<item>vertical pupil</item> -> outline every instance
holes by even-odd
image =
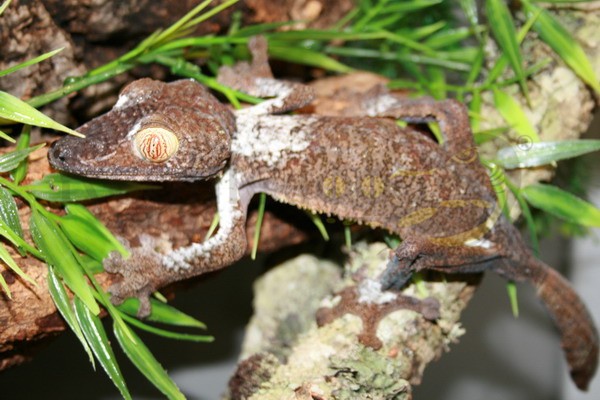
[[[148,134],[144,139],[142,143],[141,149],[141,153],[149,160],[154,161],[159,161],[164,159],[166,155],[166,144],[164,138],[157,134]]]
[[[163,128],[157,127],[149,127],[137,133],[133,141],[135,152],[137,156],[151,162],[160,163],[165,161],[175,154],[178,148],[178,140],[175,134]]]

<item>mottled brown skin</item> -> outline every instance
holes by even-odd
[[[50,152],[50,163],[60,170],[97,178],[152,181],[170,181],[215,178],[221,225],[216,235],[204,243],[174,250],[159,250],[153,242],[143,242],[126,261],[114,256],[105,262],[106,270],[123,275],[124,280],[110,289],[116,302],[135,295],[143,300],[142,314],[149,312],[147,297],[160,286],[224,267],[242,257],[246,248],[245,222],[247,205],[254,194],[264,191],[277,200],[311,210],[389,230],[403,238],[381,279],[384,288],[402,287],[415,271],[430,269],[451,273],[495,271],[508,279],[533,283],[558,328],[573,380],[579,388],[585,389],[595,372],[598,358],[598,333],[579,296],[560,275],[533,256],[514,227],[504,219],[485,170],[479,162],[464,106],[453,100],[437,102],[428,99],[409,101],[394,97],[383,88],[364,99],[363,114],[352,118],[296,115],[276,115],[302,107],[312,101],[312,93],[307,86],[273,80],[268,66],[265,41],[256,40],[250,43],[254,58],[252,64],[242,63],[220,72],[221,82],[254,95],[273,98],[253,107],[233,113],[215,99],[204,87],[192,81],[165,83],[144,79],[129,85],[112,111],[91,121],[80,128],[86,139],[67,137],[57,142]],[[165,163],[151,163],[138,157],[132,149],[132,136],[142,124],[158,124],[178,135],[179,151]],[[413,122],[438,121],[445,142],[441,146],[413,128],[400,128],[393,121],[398,118]]]

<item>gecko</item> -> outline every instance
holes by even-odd
[[[144,236],[127,260],[113,253],[103,262],[106,270],[124,277],[109,289],[116,304],[131,296],[141,299],[140,315],[150,313],[148,296],[162,286],[223,268],[243,257],[247,247],[245,228],[248,203],[256,193],[265,193],[282,203],[387,230],[402,237],[378,283],[382,291],[402,288],[416,271],[433,270],[448,273],[470,273],[491,270],[510,280],[532,284],[559,331],[562,346],[574,383],[585,391],[598,365],[598,332],[582,300],[563,277],[532,254],[513,225],[504,216],[485,168],[479,161],[465,106],[455,100],[408,99],[394,94],[382,86],[365,97],[358,116],[339,117],[289,113],[312,102],[313,90],[304,84],[274,79],[269,66],[266,39],[258,37],[248,43],[253,60],[220,69],[218,79],[221,83],[266,100],[253,106],[233,111],[217,99],[204,86],[190,79],[166,83],[145,78],[132,82],[123,89],[114,108],[77,129],[86,138],[64,137],[54,143],[49,153],[50,164],[60,171],[99,179],[155,182],[214,180],[220,222],[216,234],[202,243],[171,249]],[[437,122],[443,137],[441,145],[411,125],[399,127],[397,118],[412,123]]]

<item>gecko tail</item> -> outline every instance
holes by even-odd
[[[599,345],[598,332],[588,311],[582,300],[567,281],[556,271],[539,260],[535,259],[532,264],[543,269],[543,273],[539,274],[539,278],[534,280],[538,295],[551,316],[561,335],[561,344],[570,370],[570,374],[576,386],[582,390],[587,390],[588,386],[596,371],[598,363]]]

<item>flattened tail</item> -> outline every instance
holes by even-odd
[[[561,343],[570,371],[571,378],[579,389],[586,390],[597,369],[599,348],[598,332],[590,315],[582,300],[567,281],[556,271],[532,256],[533,261],[526,266],[539,271],[532,273],[532,280],[537,289],[538,294],[552,318],[559,331],[561,338]]]

